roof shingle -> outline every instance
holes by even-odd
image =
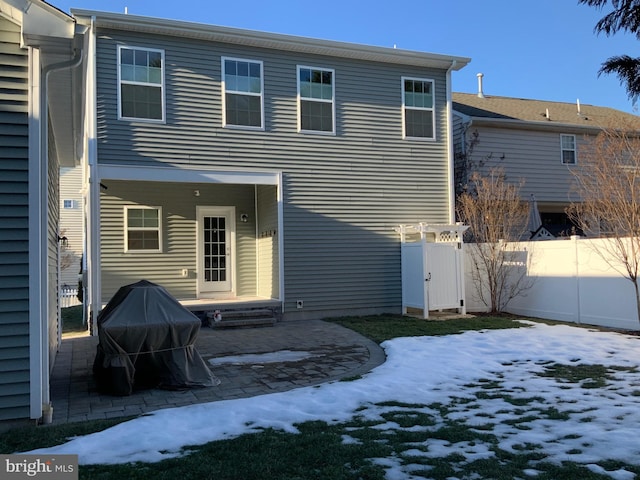
[[[607,107],[600,107],[581,103],[578,111],[578,103],[567,103],[484,95],[486,97],[479,97],[475,94],[461,93],[453,93],[453,110],[470,117],[481,119],[512,120],[527,122],[548,122],[552,124],[572,125],[581,127],[600,128],[613,126],[616,122],[621,120],[640,129],[640,117]]]

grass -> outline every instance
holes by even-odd
[[[342,317],[329,320],[354,330],[378,343],[395,338],[413,336],[428,336],[457,334],[472,330],[515,328],[526,327],[523,323],[516,321],[516,317],[503,316],[493,317],[482,317],[454,319],[442,321],[438,320],[433,321],[397,315],[381,315],[377,316],[353,317]]]
[[[535,420],[564,421],[571,412],[562,410],[561,406],[544,404],[544,397],[534,396],[514,398],[498,379],[482,378],[465,386],[459,397],[446,403],[414,404],[399,401],[361,407],[351,421],[336,424],[313,421],[297,425],[300,433],[295,434],[269,429],[231,439],[186,448],[184,456],[151,464],[85,465],[80,467],[80,479],[119,479],[144,480],[148,479],[249,480],[383,480],[389,467],[408,468],[414,478],[444,479],[453,478],[493,479],[534,478],[541,480],[568,478],[595,480],[612,478],[575,462],[547,463],[541,446],[529,443],[515,446],[512,451],[503,451],[493,430],[498,420],[488,413],[484,423],[471,426],[460,419],[460,413],[472,411],[481,400],[504,402],[504,410],[495,412],[512,418],[502,423],[526,430],[527,423]],[[428,321],[396,316],[357,317],[349,317],[332,320],[380,342],[397,337],[421,335],[451,335],[471,330],[526,327],[509,317],[482,317],[458,320]],[[9,453],[60,444],[70,437],[101,430],[126,419],[16,429],[0,435],[0,453]],[[553,378],[560,383],[577,384],[581,388],[605,388],[618,371],[630,372],[628,367],[604,367],[600,365],[564,365],[549,362],[536,374]],[[640,476],[640,466],[606,460],[599,463],[602,468],[611,471],[623,468]],[[435,444],[452,447],[439,456],[428,450]],[[469,458],[461,453],[470,449],[490,453]],[[74,328],[67,323],[65,328]]]
[[[62,325],[62,330],[63,334],[76,334],[85,333],[87,330],[87,326],[83,322],[83,308],[81,304],[77,306],[69,307],[61,309]]]

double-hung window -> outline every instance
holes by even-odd
[[[118,78],[119,88],[118,92],[119,100],[118,105],[120,119],[136,119],[156,121],[165,121],[164,104],[164,52],[160,50],[122,46],[118,46]]]
[[[124,206],[125,230],[125,252],[161,252],[161,207],[134,206]]]
[[[224,112],[223,121],[223,126],[235,126],[259,129],[264,129],[263,100],[263,62],[257,61],[222,57],[222,67]]]
[[[560,135],[561,145],[561,160],[562,164],[576,164],[577,157],[576,144],[576,139],[575,135],[562,134]]]
[[[335,84],[334,80],[335,74],[334,70],[312,67],[298,66],[299,119],[299,131],[308,132],[319,132],[335,134]]]
[[[403,134],[405,138],[435,139],[435,122],[434,93],[434,81],[427,79],[403,77],[402,82],[403,114]]]

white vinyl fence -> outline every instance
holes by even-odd
[[[71,286],[65,284],[60,287],[59,292],[59,296],[60,308],[65,308],[82,304],[77,297],[77,287]]]
[[[625,329],[640,330],[640,322],[638,322],[633,284],[612,266],[616,264],[612,259],[608,264],[596,250],[602,248],[607,239],[584,239],[577,236],[570,239],[529,242],[519,242],[513,245],[517,251],[523,251],[522,258],[526,258],[527,276],[532,279],[532,286],[526,292],[510,301],[505,310],[511,313],[548,319]],[[477,299],[476,288],[471,278],[469,256],[469,247],[466,251],[465,280],[467,311],[487,311],[486,307]],[[523,268],[525,265],[514,265],[513,268]]]

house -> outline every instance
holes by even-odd
[[[60,195],[59,212],[60,222],[59,227],[60,235],[63,239],[60,256],[60,285],[74,289],[78,287],[78,277],[81,266],[81,260],[84,248],[84,233],[83,196],[82,192],[83,184],[83,169],[81,165],[70,167],[61,167],[60,172]]]
[[[83,59],[83,27],[78,27],[70,16],[39,0],[0,0],[0,206],[0,341],[0,421],[39,419],[50,408],[49,377],[59,342],[59,330],[57,298],[58,272],[58,173],[60,165],[75,165],[81,156],[74,134],[79,131],[81,109],[72,92],[81,92],[80,77],[75,66]]]
[[[87,292],[92,318],[120,287],[142,278],[160,284],[190,308],[209,309],[236,303],[275,306],[286,321],[336,315],[401,312],[400,244],[393,227],[400,223],[447,223],[453,220],[451,117],[451,72],[466,66],[468,58],[368,46],[122,14],[72,10],[75,20],[89,30],[90,48],[87,58],[87,167],[90,175],[87,198]]]
[[[456,186],[458,190],[467,183],[469,175],[474,171],[486,171],[494,166],[503,168],[507,179],[514,182],[525,181],[520,191],[524,200],[529,200],[533,194],[539,207],[543,227],[554,235],[570,235],[573,230],[565,211],[572,201],[579,201],[579,193],[572,188],[574,169],[580,168],[580,159],[586,145],[604,128],[609,127],[619,118],[640,129],[640,118],[611,108],[575,103],[566,103],[485,95],[482,84],[482,74],[478,74],[478,94],[453,92],[454,146],[456,153]]]

